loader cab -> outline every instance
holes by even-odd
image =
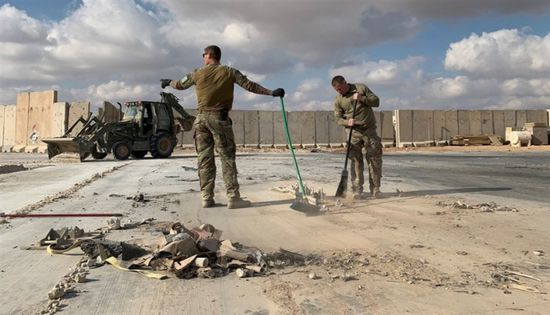
[[[152,106],[151,102],[145,102],[139,101],[135,102],[126,102],[126,110],[123,117],[122,122],[133,122],[137,124],[138,128],[138,135],[143,137],[151,135],[154,131],[155,127],[154,114],[154,109]]]
[[[140,106],[139,102],[129,102],[125,103],[126,107],[122,120],[123,121],[133,121],[138,122],[141,120],[142,114],[142,106]]]

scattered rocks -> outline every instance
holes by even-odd
[[[467,204],[462,201],[458,200],[458,201],[449,202],[445,201],[439,201],[436,205],[447,208],[452,209],[476,209],[483,213],[498,212],[520,212],[517,208],[502,206],[497,205],[495,202],[483,203],[472,205]],[[436,212],[436,215],[444,214],[444,212],[440,213]]]

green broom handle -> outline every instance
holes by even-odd
[[[299,182],[300,187],[302,194],[302,198],[305,198],[306,196],[305,190],[299,168],[295,155],[292,142],[288,128],[288,124],[286,114],[283,98],[284,97],[280,97],[281,109],[282,110],[283,126],[285,130],[286,139],[290,149],[291,154],[295,167],[296,172]]]

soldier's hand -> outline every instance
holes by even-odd
[[[160,79],[161,84],[161,88],[163,88],[163,89],[167,86],[169,86],[171,81],[173,80],[169,79]]]
[[[355,119],[349,119],[348,122],[348,127],[353,127],[355,124]]]
[[[285,93],[284,89],[280,88],[276,88],[278,89],[273,90],[272,95],[274,97],[284,97]]]

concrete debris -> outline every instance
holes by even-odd
[[[121,228],[120,219],[121,218],[115,217],[111,217],[106,220],[107,226],[109,230],[117,230]]]
[[[202,257],[195,259],[195,265],[200,268],[204,268],[208,266],[209,265],[209,261],[208,258]]]
[[[446,207],[450,209],[477,209],[481,212],[519,212],[518,208],[514,208],[503,206],[498,206],[495,202],[483,203],[472,205],[467,204],[461,201],[445,202],[447,201],[438,201],[437,205],[442,207]]]
[[[48,298],[51,300],[58,299],[64,296],[65,294],[65,287],[61,284],[56,284],[48,293]]]
[[[235,271],[236,275],[240,278],[244,278],[249,276],[249,271],[245,269],[239,268],[238,267]]]
[[[537,250],[533,251],[533,254],[537,256],[544,256],[544,254],[545,254],[543,250]]]
[[[315,280],[319,278],[319,277],[315,272],[311,272],[310,274],[309,272],[308,278],[312,280]]]
[[[141,193],[139,194],[138,194],[132,197],[127,197],[127,199],[131,199],[135,201],[136,202],[146,202],[146,200],[143,194]]]

